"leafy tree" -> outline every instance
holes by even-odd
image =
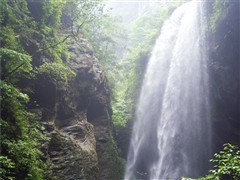
[[[35,23],[31,21],[33,19],[28,16],[27,3],[23,0],[21,0],[16,2],[12,0],[8,1],[9,0],[1,0],[1,13],[0,11],[1,26],[4,26],[0,30],[0,34],[1,50],[0,48],[1,75],[2,79],[10,81],[16,81],[16,77],[22,76],[23,74],[28,72],[32,69],[31,62],[32,59],[21,44],[23,42],[27,42],[31,37],[31,35],[35,28]]]
[[[42,153],[40,150],[41,145],[43,140],[46,140],[46,136],[42,132],[43,128],[38,122],[34,120],[34,115],[26,111],[25,105],[29,100],[28,95],[21,93],[17,88],[6,82],[2,81],[0,82],[1,92],[1,118],[0,122],[1,130],[1,166],[0,170],[2,178],[7,179],[14,179],[14,177],[18,177],[23,179],[27,177],[30,179],[42,179],[44,170],[46,169],[46,165],[44,163],[42,159]]]
[[[87,0],[83,1],[79,0],[48,0],[43,5],[43,9],[44,15],[42,18],[41,30],[44,37],[42,42],[43,46],[39,48],[41,52],[48,53],[48,58],[53,60],[52,62],[56,61],[57,62],[62,62],[62,59],[67,60],[69,59],[68,48],[68,44],[74,40],[76,42],[82,42],[81,36],[82,28],[88,23],[92,21],[96,18],[102,14],[103,5],[100,0],[95,1]]]
[[[85,26],[83,31],[85,35],[88,39],[93,47],[94,51],[94,55],[99,59],[101,63],[107,71],[108,73],[112,73],[115,66],[119,63],[118,61],[120,57],[117,53],[118,51],[122,49],[124,45],[124,41],[126,41],[127,35],[120,18],[119,16],[113,16],[108,14],[104,14],[104,16],[101,16]]]

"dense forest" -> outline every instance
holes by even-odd
[[[1,127],[0,179],[6,180],[41,179],[57,180],[72,179],[83,179],[87,180],[100,179],[104,180],[137,179],[167,179],[189,179],[193,178],[204,179],[240,179],[240,58],[239,13],[240,5],[238,1],[218,0],[198,2],[194,0],[162,1],[140,1],[64,0],[0,0],[0,49]],[[163,165],[163,170],[158,168],[166,161],[186,168],[179,171],[181,176],[165,175],[167,171],[171,173],[172,167],[167,169],[168,165]],[[184,138],[198,141],[196,147],[181,144]],[[179,150],[163,158],[165,151],[170,152],[169,146],[173,141],[173,147]],[[152,58],[159,59],[151,66],[157,70],[148,79]],[[181,59],[180,63],[181,71],[174,67],[175,59]],[[169,116],[162,118],[168,106],[171,106]],[[168,131],[167,125],[162,125],[166,120],[166,124],[175,120]],[[181,53],[183,48],[190,51],[190,55]],[[198,14],[193,9],[190,3],[195,3]],[[186,164],[180,157],[191,159]],[[149,102],[149,106],[141,106],[141,102]],[[177,123],[182,119],[186,119],[186,124]],[[193,42],[187,43],[195,32]],[[196,119],[202,123],[191,124]],[[181,58],[175,58],[175,50]],[[189,9],[180,11],[189,4]],[[184,155],[190,148],[192,153]],[[164,63],[157,67],[157,62]],[[183,67],[181,64],[192,63]],[[137,123],[146,119],[145,123]],[[178,131],[177,124],[182,128]],[[188,26],[183,26],[186,20]],[[188,74],[182,78],[181,74]],[[208,146],[205,139],[209,139]],[[209,156],[206,154],[209,147]],[[170,131],[170,137],[166,137]],[[196,149],[196,155],[192,151]],[[201,160],[207,159],[207,163]]]

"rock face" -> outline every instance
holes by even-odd
[[[209,45],[210,65],[209,63],[210,81],[211,87],[210,87],[212,107],[211,111],[212,115],[213,122],[212,126],[213,128],[213,132],[214,152],[218,151],[222,148],[222,144],[227,143],[237,144],[240,145],[240,132],[239,134],[240,125],[240,72],[239,35],[239,24],[240,20],[239,11],[239,2],[229,1],[227,8],[222,11],[223,17],[216,26],[216,31],[209,35]]]
[[[112,179],[110,174],[108,165],[111,160],[108,150],[109,144],[112,145],[112,138],[111,134],[112,128],[111,114],[110,97],[106,79],[102,69],[88,44],[82,40],[82,44],[74,44],[70,46],[71,58],[69,62],[69,67],[76,73],[76,77],[65,84],[65,86],[60,88],[43,76],[40,76],[35,83],[35,95],[31,98],[38,107],[33,109],[46,127],[46,131],[50,134],[50,140],[43,145],[43,150],[46,155],[46,160],[51,164],[51,170],[47,179],[67,180],[85,179],[89,180],[98,179]]]

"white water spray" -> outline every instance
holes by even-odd
[[[204,36],[202,25],[201,3],[195,1],[191,1],[177,8],[168,20],[164,24],[160,35],[153,50],[144,79],[136,114],[136,118],[133,131],[128,158],[125,179],[170,179],[178,179],[183,176],[197,177],[203,175],[208,169],[208,163],[210,156],[210,149],[211,141],[209,119],[208,94],[208,74],[206,66],[206,56]]]

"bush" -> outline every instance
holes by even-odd
[[[43,179],[44,170],[46,170],[46,165],[42,159],[43,155],[40,149],[43,141],[47,141],[47,136],[43,134],[43,128],[40,123],[36,121],[33,114],[28,112],[25,107],[25,104],[29,101],[29,97],[25,94],[21,93],[20,90],[9,84],[3,81],[0,81],[1,95],[1,116],[0,123],[1,133],[0,140],[1,144],[0,167],[0,174],[3,179],[15,179],[15,177],[22,179]]]
[[[53,83],[60,87],[66,84],[68,80],[68,79],[73,78],[76,74],[68,67],[61,63],[46,63],[42,65],[38,68],[38,73],[39,75],[43,75],[47,78]]]
[[[211,170],[210,170],[208,175],[205,177],[198,178],[198,180],[215,180],[224,179],[239,180],[240,178],[240,151],[238,148],[238,146],[227,143],[223,145],[223,151],[214,154],[215,159],[210,160],[210,161],[215,163],[215,164]],[[182,180],[192,180],[189,178],[182,178]]]
[[[240,179],[240,151],[237,146],[236,146],[228,143],[223,145],[224,147],[223,151],[218,152],[220,153],[215,153],[214,155],[215,159],[209,160],[217,164],[210,171],[210,173],[216,177],[219,177],[221,180],[221,177],[226,176],[230,177],[230,179],[234,179],[236,180]]]

